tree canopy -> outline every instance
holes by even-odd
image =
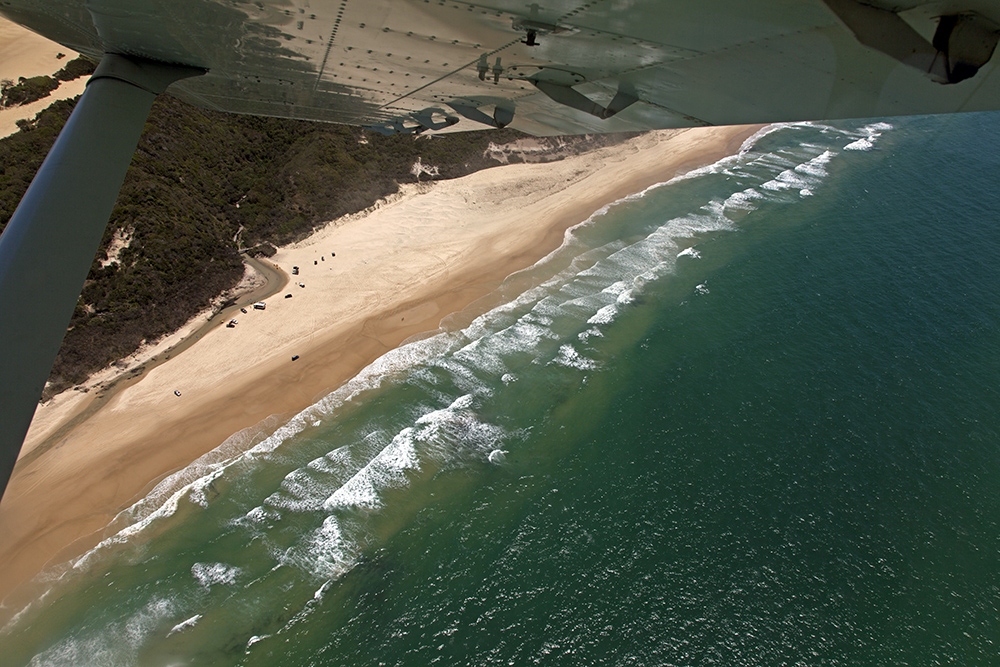
[[[134,352],[142,344],[172,332],[238,282],[244,271],[238,247],[281,245],[302,237],[326,221],[364,209],[421,175],[413,166],[417,162],[438,167],[439,178],[454,178],[497,163],[485,154],[490,143],[504,144],[524,136],[509,130],[458,133],[430,138],[407,135],[385,136],[358,128],[262,117],[230,115],[195,108],[163,95],[153,107],[52,372],[47,396],[83,380],[91,373]],[[0,230],[5,226],[76,102],[61,100],[22,125],[20,131],[0,141]]]

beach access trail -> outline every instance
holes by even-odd
[[[243,292],[229,303],[198,316],[181,331],[165,339],[148,354],[137,353],[135,364],[117,374],[114,367],[93,378],[84,396],[73,396],[69,391],[58,398],[59,405],[51,404],[51,409],[41,410],[33,424],[36,437],[31,438],[31,448],[22,452],[17,465],[25,466],[68,437],[73,430],[95,414],[123,390],[139,381],[153,369],[189,349],[210,331],[236,317],[254,303],[271,297],[288,284],[290,276],[266,260],[244,257],[244,264],[259,277],[256,286]],[[115,374],[111,380],[102,380],[101,375]]]
[[[53,440],[53,435],[79,411],[79,403],[57,397],[38,410],[0,508],[0,600],[0,622],[45,585],[27,582],[44,569],[86,552],[104,537],[103,530],[117,513],[145,495],[157,481],[222,444],[229,437],[274,415],[286,418],[302,410],[411,336],[437,330],[443,317],[464,310],[497,288],[509,274],[532,265],[561,244],[567,229],[582,222],[605,205],[735,152],[759,126],[657,131],[553,163],[497,166],[459,179],[406,186],[401,194],[363,213],[333,221],[302,242],[280,249],[271,261],[292,277],[292,282],[268,300],[266,310],[249,309],[232,329],[218,323],[182,354],[173,356],[122,388],[100,408]]]

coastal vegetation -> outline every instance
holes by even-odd
[[[51,76],[20,77],[17,83],[10,80],[0,81],[0,109],[30,103],[46,97],[63,82],[70,81],[80,77],[90,75],[95,69],[94,64],[89,60],[81,56],[71,61]]]
[[[28,78],[21,77],[16,85],[11,79],[0,82],[0,108],[5,108],[33,102],[49,95],[51,91],[59,86],[59,81],[51,77],[42,75]]]
[[[151,113],[49,379],[45,398],[82,381],[90,374],[136,351],[142,344],[172,332],[239,282],[244,270],[240,252],[273,254],[273,247],[304,237],[324,222],[362,210],[398,190],[399,184],[434,178],[454,178],[496,164],[490,148],[519,141],[524,135],[507,129],[429,137],[406,135],[385,136],[358,128],[289,120],[224,114],[195,108],[162,95]],[[19,123],[20,131],[0,141],[0,231],[4,227],[76,103],[72,100],[57,102],[31,120]],[[549,160],[563,156],[567,146],[586,146],[588,138],[552,140]],[[502,160],[519,160],[517,151],[504,151]]]

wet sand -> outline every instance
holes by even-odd
[[[183,353],[158,366],[120,392],[56,443],[48,439],[73,412],[57,399],[39,410],[0,508],[0,530],[6,537],[0,545],[0,595],[8,611],[33,589],[23,584],[47,567],[82,553],[100,541],[103,529],[117,513],[144,495],[156,481],[222,444],[228,437],[273,415],[290,416],[349,379],[376,358],[412,336],[437,329],[443,317],[463,309],[495,289],[507,275],[532,264],[559,246],[566,230],[610,202],[734,152],[757,127],[656,131],[626,142],[547,165],[513,165],[493,168],[464,178],[415,186],[366,213],[332,222],[304,242],[282,249],[271,259],[287,274],[297,265],[301,272],[260,311],[250,309],[233,329],[218,324]]]

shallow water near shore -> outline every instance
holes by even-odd
[[[506,281],[496,307],[463,327],[399,348],[290,422],[253,428],[162,484],[112,525],[107,540],[55,580],[49,592],[2,630],[5,659],[13,665],[530,664],[991,664],[1000,650],[1000,197],[1000,126],[997,114],[770,126],[734,156],[616,204],[576,229],[558,252]]]

